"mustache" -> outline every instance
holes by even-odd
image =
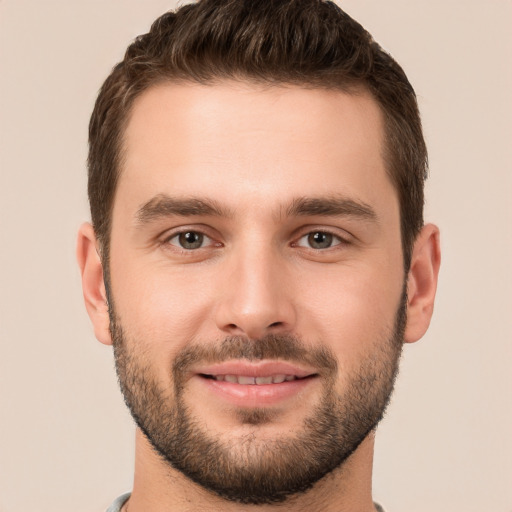
[[[225,338],[217,344],[193,343],[184,348],[177,354],[173,366],[173,372],[175,376],[187,374],[193,366],[201,363],[213,364],[235,359],[243,359],[251,362],[265,360],[283,360],[298,363],[303,363],[318,370],[318,373],[328,376],[336,373],[338,368],[337,360],[332,351],[324,346],[308,347],[296,336],[285,334],[278,335],[269,334],[259,339],[251,339],[241,336],[230,336]]]

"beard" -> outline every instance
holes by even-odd
[[[403,336],[406,320],[406,295],[404,291],[392,331],[383,334],[382,339],[376,340],[356,369],[344,368],[345,386],[341,392],[336,390],[339,375],[338,360],[326,346],[307,347],[296,337],[289,335],[270,335],[258,340],[241,337],[228,337],[217,343],[190,344],[177,353],[172,366],[172,384],[165,388],[156,377],[156,373],[142,353],[136,353],[137,341],[126,336],[111,306],[111,328],[117,374],[125,401],[136,423],[161,458],[168,464],[207,490],[229,501],[255,505],[282,502],[293,496],[306,491],[325,476],[343,465],[383,417],[393,389],[403,344]],[[195,417],[186,402],[186,382],[192,366],[198,363],[216,363],[231,359],[254,361],[277,359],[309,365],[317,369],[322,383],[321,398],[294,433],[283,433],[270,439],[258,435],[258,426],[272,423],[274,411],[270,408],[234,409],[239,424],[252,426],[248,435],[236,437],[227,432],[215,435]]]

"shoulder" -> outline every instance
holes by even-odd
[[[128,499],[130,497],[131,493],[125,493],[117,498],[110,506],[106,511],[107,512],[120,512],[120,511],[122,507]]]

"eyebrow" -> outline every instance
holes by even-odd
[[[373,222],[377,222],[377,215],[374,209],[363,202],[353,200],[345,197],[332,196],[326,197],[315,197],[311,198],[305,197],[295,199],[287,209],[286,215],[291,217],[296,216],[322,216],[345,217],[352,217]]]
[[[171,216],[180,216],[184,217],[195,216],[208,216],[231,217],[231,212],[222,207],[214,201],[208,199],[192,198],[179,198],[173,197],[163,194],[159,194],[144,204],[137,210],[136,219],[140,224],[145,224],[163,218]]]
[[[138,223],[143,225],[159,219],[174,216],[188,217],[193,216],[210,216],[230,218],[234,216],[232,211],[223,207],[213,200],[204,198],[182,198],[172,197],[165,194],[159,194],[142,205],[137,211],[135,216]],[[286,217],[322,216],[341,217],[351,217],[376,222],[377,216],[373,208],[362,202],[339,196],[330,196],[326,197],[303,197],[294,199],[286,209]]]

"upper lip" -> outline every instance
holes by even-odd
[[[253,362],[241,360],[232,360],[198,367],[194,370],[196,374],[213,376],[220,375],[229,375],[255,377],[267,377],[275,375],[291,375],[298,378],[302,378],[318,374],[314,369],[306,368],[296,364],[282,361],[269,361]]]

